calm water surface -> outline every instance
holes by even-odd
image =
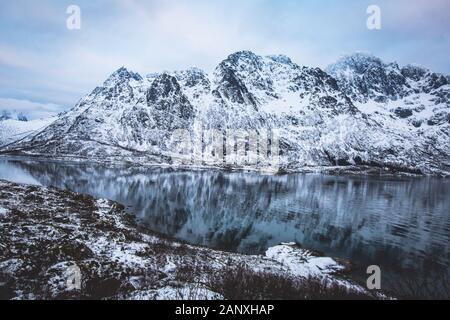
[[[266,176],[255,173],[202,171],[178,171],[166,169],[141,169],[96,165],[40,162],[31,160],[0,159],[0,178],[16,182],[58,187],[118,201],[129,207],[137,216],[138,220],[157,232],[192,243],[213,248],[244,253],[263,253],[268,247],[284,242],[296,242],[308,248],[318,250],[330,256],[348,259],[355,263],[355,274],[363,275],[367,266],[375,264],[380,266],[385,275],[393,276],[410,272],[449,272],[450,258],[450,180],[430,177],[417,178],[346,176],[331,176],[319,174],[292,174],[280,176]]]

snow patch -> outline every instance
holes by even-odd
[[[6,216],[9,211],[9,210],[0,206],[0,218],[2,218],[6,217]]]
[[[315,277],[325,277],[323,276],[334,274],[339,271],[343,271],[345,267],[341,265],[331,258],[327,257],[317,257],[307,250],[297,248],[292,244],[285,244],[269,248],[266,252],[266,257],[276,261],[288,268],[291,273],[297,276],[306,278]]]

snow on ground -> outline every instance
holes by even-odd
[[[6,217],[7,214],[9,210],[6,209],[2,207],[0,207],[0,218]]]
[[[122,205],[106,200],[97,200],[89,196],[51,188],[16,184],[0,181],[0,295],[2,299],[127,299],[135,300],[146,299],[217,299],[226,298],[226,294],[234,293],[234,281],[247,281],[252,285],[252,279],[290,283],[299,291],[299,299],[305,296],[305,283],[313,278],[342,289],[339,294],[366,297],[374,297],[361,287],[341,277],[346,268],[330,258],[322,257],[291,244],[286,244],[270,248],[265,256],[228,253],[179,243],[158,237],[135,224],[133,218],[125,212]],[[73,272],[73,268],[78,268],[81,279],[79,289],[66,285]],[[226,278],[234,273],[238,279]]]
[[[45,128],[56,120],[56,117],[51,117],[51,118],[31,120],[32,121],[22,121],[11,119],[0,121],[0,147],[20,140],[29,135],[34,134]]]
[[[221,295],[201,286],[189,285],[187,286],[178,288],[169,286],[154,290],[149,290],[136,291],[126,298],[129,300],[222,300],[223,298]]]
[[[307,278],[310,277],[321,277],[328,274],[333,274],[346,268],[331,258],[327,257],[318,257],[313,255],[313,253],[307,250],[300,250],[295,248],[295,244],[283,244],[281,245],[270,248],[266,251],[266,255],[268,258],[278,262],[287,267],[294,275]]]

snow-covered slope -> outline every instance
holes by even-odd
[[[418,128],[422,126],[430,127],[449,123],[450,82],[450,76],[434,73],[427,69],[419,66],[409,65],[401,68],[395,63],[388,64],[373,56],[361,53],[347,56],[327,68],[328,72],[336,78],[342,91],[350,97],[362,112],[370,114],[383,113],[402,119]]]
[[[401,68],[395,63],[386,63],[369,54],[358,53],[353,55],[344,57],[336,63],[327,68],[328,73],[335,77],[342,91],[351,98],[358,109],[379,124],[387,137],[395,137],[393,152],[401,149],[405,151],[401,158],[412,157],[413,165],[425,172],[432,167],[441,169],[448,172],[450,163],[450,76],[435,73],[423,67],[410,65]],[[396,141],[401,143],[395,145]]]
[[[38,131],[43,129],[57,119],[55,118],[49,118],[45,119],[38,119],[30,121],[25,121],[9,119],[0,121],[0,146],[4,146],[22,139],[26,136],[36,134]]]
[[[195,68],[171,73],[150,74],[144,78],[124,68],[117,70],[99,87],[80,101],[75,107],[40,133],[8,148],[4,148],[2,152],[34,154],[56,157],[86,158],[102,161],[122,160],[143,163],[174,163],[174,146],[178,141],[180,128],[191,143],[185,147],[190,165],[245,166],[257,167],[263,165],[249,156],[263,154],[265,150],[258,144],[255,150],[249,147],[252,132],[263,138],[269,131],[268,149],[279,147],[280,161],[275,165],[287,170],[295,170],[307,167],[358,166],[387,167],[394,170],[428,173],[448,173],[450,169],[449,78],[418,67],[409,66],[401,68],[395,63],[386,63],[370,55],[356,54],[342,59],[327,69],[328,73],[320,69],[299,66],[286,56],[260,56],[248,51],[242,51],[233,54],[219,64],[211,75]],[[222,141],[226,148],[225,156],[235,155],[231,163],[217,160],[217,153],[224,149],[210,148],[214,139],[206,129],[215,129],[223,132]],[[246,157],[247,163],[236,161],[238,155]],[[238,150],[241,143],[245,148],[243,156]]]

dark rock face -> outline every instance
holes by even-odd
[[[165,74],[163,74],[154,80],[147,94],[147,100],[148,104],[157,103],[163,99],[169,98],[172,95],[176,95],[181,93],[181,89],[175,77]]]
[[[437,89],[445,85],[446,85],[450,84],[450,78],[440,74],[432,73],[431,75],[430,73],[430,78],[428,84],[428,85],[424,90],[426,93],[427,91],[429,92],[433,90],[433,89]]]
[[[146,95],[148,107],[155,109],[155,116],[158,128],[164,128],[170,130],[188,127],[189,123],[185,122],[194,117],[194,109],[188,99],[183,93],[180,86],[175,77],[171,76],[167,74],[163,74],[154,80]]]
[[[217,73],[219,77],[219,84],[215,91],[217,95],[231,101],[231,102],[241,104],[250,104],[256,107],[257,103],[254,97],[240,78],[236,74],[234,70],[233,65],[235,67],[239,57],[235,55],[232,55],[226,60],[220,64],[218,68]],[[257,66],[257,63],[250,58],[250,62],[251,66]]]
[[[424,68],[417,66],[410,65],[403,67],[401,70],[402,75],[406,78],[407,78],[411,79],[415,81],[419,81],[424,78],[424,77],[427,73],[427,70]]]
[[[407,118],[413,115],[413,114],[412,110],[408,109],[398,108],[395,111],[395,113],[398,117],[403,118]]]
[[[369,98],[380,102],[384,102],[388,99],[396,99],[403,96],[403,87],[407,84],[405,79],[396,63],[387,64],[378,58],[364,54],[356,54],[344,58],[328,68],[328,72],[332,75],[336,77],[342,90],[355,101],[362,101],[366,102]],[[351,77],[346,78],[341,71],[345,70]]]

